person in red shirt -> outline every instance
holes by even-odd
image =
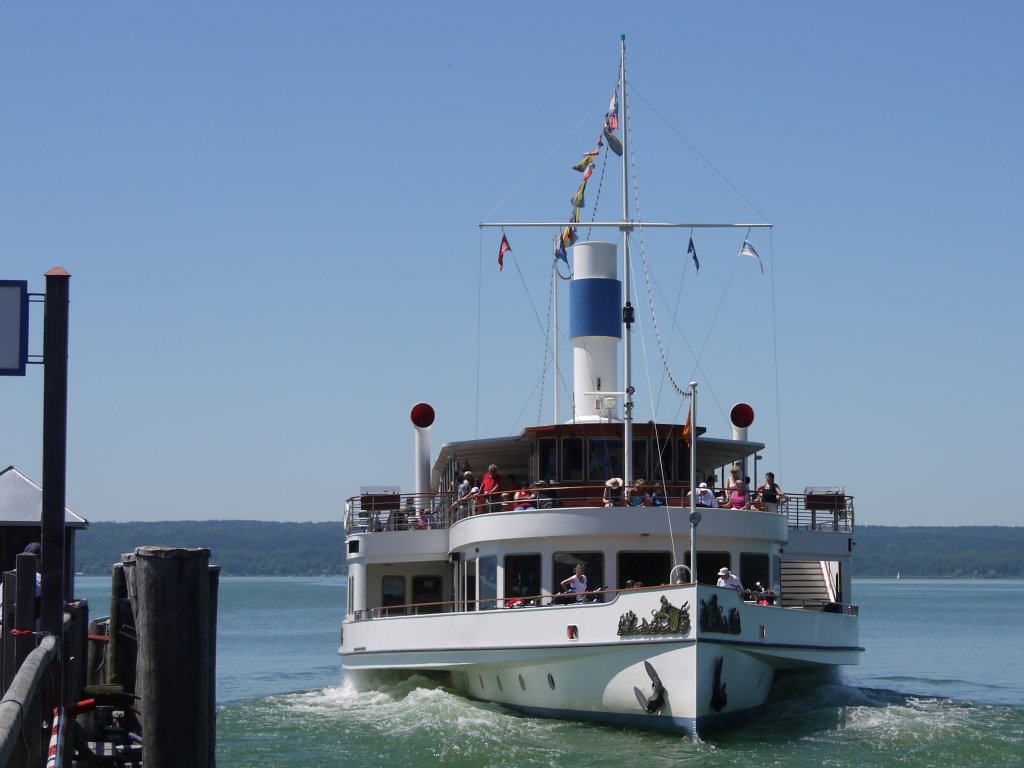
[[[490,464],[481,481],[480,490],[481,495],[485,498],[488,512],[497,512],[501,510],[501,478],[498,472],[497,464]]]

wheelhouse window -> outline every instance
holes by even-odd
[[[617,556],[617,587],[622,588],[627,588],[627,582],[634,582],[634,585],[653,586],[667,584],[672,566],[672,560],[670,552],[619,552]]]
[[[657,483],[665,482],[673,480],[673,440],[662,437],[658,439],[652,438],[651,445],[652,467],[647,478]],[[682,474],[677,477],[684,478]]]
[[[538,596],[541,592],[541,556],[537,554],[520,554],[518,555],[507,555],[504,560],[504,597],[507,602],[511,598],[528,598]]]
[[[417,606],[416,613],[439,613],[442,609],[441,603],[443,599],[443,579],[439,576],[413,576],[412,581],[412,603]]]
[[[612,477],[623,477],[622,469],[624,465],[623,457],[624,449],[622,440],[614,438],[589,438],[588,443],[588,482],[604,482]]]
[[[561,475],[557,480],[569,482],[581,482],[584,478],[584,460],[583,439],[576,437],[562,437],[561,442]]]
[[[406,580],[404,576],[392,575],[382,576],[382,605],[385,610],[383,611],[384,615],[397,615],[404,612],[400,609],[394,607],[396,606],[403,606],[406,602],[405,594]]]
[[[676,478],[681,482],[688,482],[690,474],[690,450],[684,438],[678,438],[678,440],[671,441],[675,444],[676,468]],[[703,478],[697,478],[698,483],[705,479]]]
[[[632,441],[633,445],[633,464],[634,470],[633,475],[635,479],[646,479],[651,478],[653,474],[649,460],[648,443],[647,439],[636,439]]]
[[[603,552],[563,552],[554,554],[553,561],[553,574],[554,582],[552,591],[556,593],[562,591],[561,582],[574,574],[575,566],[579,563],[584,563],[588,586],[588,591],[594,591],[604,587],[604,571]]]
[[[560,478],[557,467],[557,438],[540,438],[537,443],[538,453],[538,463],[536,479],[557,480]]]

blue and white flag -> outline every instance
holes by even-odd
[[[757,261],[762,274],[763,274],[763,265],[758,254],[752,244],[748,240],[744,240],[743,246],[738,254],[742,256],[744,255],[752,257]]]
[[[692,255],[693,260],[697,271],[699,272],[699,268],[700,266],[696,250],[691,236],[689,240],[689,244],[688,248],[687,253]]]

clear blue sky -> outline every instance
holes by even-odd
[[[1015,2],[645,3],[618,20],[620,4],[234,2],[159,4],[6,4],[0,12],[0,82],[3,148],[0,164],[0,279],[30,279],[30,290],[43,291],[43,273],[56,264],[72,272],[68,504],[90,520],[209,519],[331,520],[362,484],[413,484],[410,406],[425,399],[438,409],[432,442],[510,434],[551,415],[550,373],[538,402],[543,341],[531,303],[546,313],[550,232],[509,231],[515,259],[497,274],[498,232],[477,230],[480,220],[561,219],[579,177],[569,168],[594,142],[615,79],[620,32],[627,35],[641,215],[655,221],[774,221],[776,230],[751,234],[767,273],[736,257],[743,233],[696,233],[702,270],[683,272],[687,233],[644,235],[658,319],[677,379],[701,381],[701,418],[711,435],[728,436],[727,409],[737,400],[752,403],[758,415],[750,436],[768,444],[761,469],[774,468],[785,490],[837,483],[856,496],[858,522],[897,525],[1018,524],[1014,443],[1024,429],[1021,403],[1024,264],[1015,226],[1022,217],[1024,157],[1019,30],[1024,26],[1024,5]],[[33,365],[25,378],[1,378],[0,462],[41,480],[42,369]],[[642,329],[637,338],[638,418],[678,419],[681,405],[663,388],[638,247],[634,263]],[[609,170],[598,216],[616,217],[618,168]],[[33,309],[33,353],[41,353],[42,311]],[[697,373],[684,342],[704,352]]]

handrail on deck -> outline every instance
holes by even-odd
[[[402,617],[448,613],[472,613],[496,610],[540,607],[592,605],[615,601],[621,592],[665,590],[669,586],[697,586],[691,583],[677,583],[669,585],[658,585],[615,588],[607,587],[582,593],[552,593],[528,596],[508,596],[501,598],[468,599],[381,606],[353,611],[353,618],[356,622],[392,617]],[[826,600],[798,600],[799,605],[783,600],[782,596],[774,596],[773,606],[852,615],[858,615],[858,607],[852,604],[831,602]],[[743,598],[745,602],[755,602],[759,592],[746,590],[751,599]],[[577,600],[577,594],[584,596],[583,601]],[[710,583],[702,586],[715,587]]]
[[[0,700],[0,766],[7,766],[17,744],[23,737],[26,712],[37,695],[40,684],[46,675],[50,667],[59,657],[59,644],[57,638],[45,635],[37,648],[31,651],[19,668],[11,684]]]
[[[512,512],[523,509],[549,509],[604,505],[603,493],[606,487],[602,485],[549,486],[528,489],[531,497],[515,499],[515,493],[503,492],[498,499],[478,494],[459,500],[454,492],[364,494],[349,498],[345,504],[345,534],[444,529],[465,518],[490,512]],[[852,533],[854,525],[854,511],[853,496],[827,493],[787,494],[778,503],[778,513],[787,516],[789,528],[820,532]],[[668,486],[668,506],[688,507],[688,486]],[[763,511],[763,505],[756,501],[751,501],[750,509]],[[628,505],[616,505],[610,509],[623,508]]]

